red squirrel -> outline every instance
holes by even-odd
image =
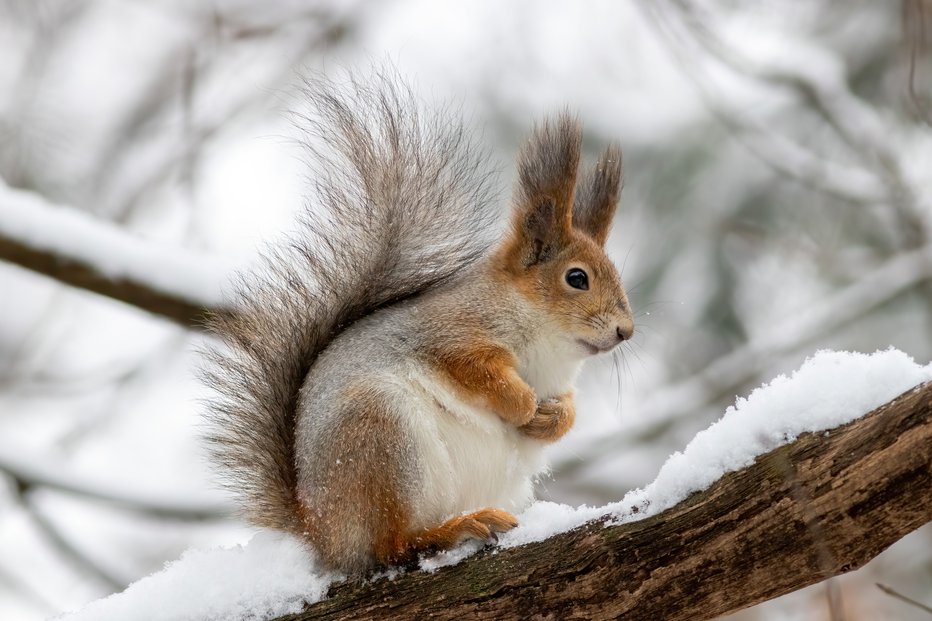
[[[580,176],[581,128],[567,112],[538,124],[520,152],[509,226],[496,240],[498,208],[483,152],[451,113],[427,111],[397,79],[384,77],[340,85],[322,79],[308,84],[307,94],[313,112],[306,115],[320,210],[307,209],[292,243],[268,252],[264,266],[242,279],[234,311],[212,317],[210,327],[226,344],[211,350],[205,375],[218,394],[209,404],[211,450],[248,518],[256,524],[292,532],[310,544],[328,568],[351,574],[414,560],[421,553],[450,548],[467,539],[488,540],[518,525],[515,516],[533,500],[532,480],[545,468],[542,448],[565,435],[575,420],[573,385],[582,361],[631,338],[635,324],[618,272],[604,251],[621,186],[621,153],[613,144]]]

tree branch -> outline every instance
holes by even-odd
[[[711,10],[704,20],[698,5],[690,0],[672,0],[673,7],[682,14],[684,24],[692,33],[696,41],[722,64],[751,79],[791,89],[868,165],[887,188],[887,202],[896,212],[909,247],[919,247],[927,242],[929,232],[921,215],[924,211],[923,193],[909,181],[904,173],[905,167],[900,154],[891,145],[891,136],[896,133],[885,117],[852,91],[849,85],[844,60],[828,47],[800,38],[790,41],[794,44],[788,48],[800,48],[806,55],[783,53],[753,60],[731,48],[711,27]]]
[[[228,269],[213,257],[135,237],[115,226],[92,218],[77,210],[53,205],[33,193],[9,188],[0,179],[0,259],[51,277],[61,282],[115,299],[190,327],[201,325],[206,309],[222,310],[221,287]]]
[[[652,22],[658,34],[668,42],[667,48],[686,69],[682,74],[694,85],[716,120],[732,132],[734,138],[740,142],[765,164],[780,174],[795,180],[805,186],[853,205],[867,205],[886,202],[887,198],[886,188],[873,172],[858,166],[839,163],[793,140],[789,136],[774,129],[772,120],[760,118],[760,111],[750,112],[724,93],[710,80],[702,60],[704,55],[710,56],[734,70],[745,69],[741,73],[748,77],[751,72],[723,50],[723,46],[701,22],[680,4],[668,6],[665,2],[641,2],[645,14]],[[696,47],[689,47],[688,41],[696,42]]]
[[[59,464],[49,464],[38,459],[30,461],[8,446],[0,449],[0,473],[7,473],[22,491],[32,488],[46,488],[103,502],[118,507],[167,519],[194,520],[209,520],[226,518],[233,514],[233,508],[229,504],[196,498],[184,497],[177,494],[169,498],[134,488],[130,489],[101,481],[90,481],[72,474]]]
[[[735,611],[860,567],[897,540],[932,519],[932,387],[932,382],[907,393],[861,418],[825,433],[808,434],[757,459],[753,466],[725,475],[708,489],[655,516],[615,526],[607,517],[538,543],[510,549],[492,549],[435,573],[409,572],[393,580],[343,584],[333,588],[329,598],[281,621],[358,618],[507,619],[639,619],[702,620]]]

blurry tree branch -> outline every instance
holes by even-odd
[[[119,507],[157,517],[187,520],[201,520],[223,518],[232,514],[232,507],[222,503],[180,498],[177,494],[170,497],[148,494],[138,489],[116,488],[103,482],[90,482],[68,473],[59,465],[47,463],[48,457],[31,460],[4,446],[0,451],[0,470],[12,478],[21,492],[37,488],[45,488],[104,502]]]
[[[643,520],[616,525],[610,516],[546,540],[511,549],[493,549],[431,574],[415,571],[390,580],[343,584],[333,588],[329,598],[281,621],[358,618],[510,619],[529,618],[599,618],[701,620],[729,613],[860,567],[894,542],[932,520],[932,383],[912,390],[863,417],[828,432],[808,434],[757,459],[752,466],[725,475],[704,492],[696,493],[668,510]]]
[[[5,585],[14,592],[23,596],[39,608],[45,615],[52,616],[58,611],[58,607],[28,582],[17,575],[17,574],[0,564],[0,585]]]
[[[39,490],[52,490],[101,502],[117,507],[159,518],[181,520],[199,520],[225,518],[232,514],[232,508],[222,504],[145,494],[136,489],[115,489],[102,482],[91,482],[66,473],[62,467],[48,464],[46,458],[29,460],[8,448],[0,451],[0,473],[10,478],[15,486],[15,496],[18,504],[56,553],[80,570],[81,574],[93,576],[109,589],[115,591],[126,587],[127,581],[106,568],[73,543],[67,533],[62,531],[54,520],[50,519],[34,501],[33,493]]]
[[[206,12],[196,7],[192,9],[192,20],[201,33],[192,40],[191,47],[166,58],[160,72],[124,121],[96,165],[95,194],[103,196],[109,218],[124,223],[135,205],[181,170],[182,176],[190,176],[198,158],[212,138],[235,119],[269,99],[282,96],[282,85],[294,80],[295,68],[314,54],[322,54],[338,45],[352,31],[362,6],[338,10],[311,7],[279,14],[273,4],[264,14],[237,17],[236,11],[225,13],[213,8]],[[215,73],[229,70],[222,61],[230,51],[229,47],[242,42],[254,43],[258,38],[275,47],[279,59],[270,74],[264,77],[267,87],[258,89],[252,81],[245,82],[248,88],[228,88],[221,99],[214,97],[199,107],[196,95],[204,88],[201,83],[216,79]],[[170,120],[180,102],[183,114],[182,135],[167,135],[162,131],[152,131]],[[158,147],[141,162],[136,157],[139,146],[159,142]],[[184,69],[179,77],[179,65]],[[130,175],[127,167],[134,167]]]
[[[703,51],[722,65],[752,80],[786,88],[798,94],[802,103],[816,113],[850,148],[852,152],[886,188],[885,202],[895,210],[899,221],[899,228],[907,247],[917,247],[927,242],[928,234],[921,212],[929,206],[920,204],[921,191],[913,187],[906,177],[900,155],[892,146],[891,139],[897,131],[879,110],[853,92],[849,85],[844,60],[828,47],[809,40],[798,39],[784,49],[795,49],[793,54],[772,55],[765,60],[749,57],[728,45],[717,33],[714,25],[723,19],[707,5],[701,9],[691,0],[666,0],[665,4],[679,17],[679,21]],[[837,175],[830,175],[827,183],[822,182],[831,192],[844,191]],[[872,184],[853,183],[850,193],[853,199]],[[818,174],[820,169],[792,167],[787,171],[802,170]],[[816,174],[807,174],[808,181],[816,182]],[[825,172],[834,173],[834,167],[824,167]],[[847,175],[856,182],[860,175]]]
[[[916,117],[927,125],[932,126],[932,115],[929,108],[930,100],[929,96],[920,94],[917,89],[917,75],[920,71],[922,56],[928,61],[929,41],[929,33],[932,33],[932,5],[926,0],[902,0],[902,28],[905,41],[909,51],[908,86],[909,100],[913,108]]]
[[[10,188],[0,181],[0,259],[51,277],[64,283],[110,297],[190,327],[200,325],[206,309],[221,310],[220,286],[225,280],[226,268],[213,257],[135,237],[113,225],[95,219],[73,209],[52,205],[35,194]]]
[[[875,585],[884,593],[896,599],[898,599],[908,604],[921,610],[932,614],[932,608],[900,593],[891,587],[878,583]]]
[[[62,533],[56,525],[43,514],[41,510],[32,503],[25,493],[29,490],[19,485],[19,499],[21,507],[28,515],[34,525],[41,531],[45,538],[61,556],[65,558],[83,573],[94,577],[111,590],[116,591],[127,587],[127,581],[119,579],[118,577],[84,553],[70,541],[68,537]]]

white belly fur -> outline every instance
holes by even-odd
[[[407,393],[405,412],[410,432],[420,457],[419,486],[413,508],[414,528],[433,526],[452,516],[487,507],[501,508],[514,513],[520,512],[533,501],[534,478],[546,469],[543,443],[523,435],[492,411],[470,405],[458,399],[443,381],[425,367],[412,368],[405,383],[414,390]],[[549,363],[549,371],[530,373],[525,377],[541,398],[556,396],[570,390],[580,364],[578,360],[569,365],[554,364],[555,356],[541,358]]]
[[[549,339],[541,338],[522,352],[518,372],[534,390],[540,400],[558,396],[572,389],[582,364],[582,352],[575,346],[555,337]]]

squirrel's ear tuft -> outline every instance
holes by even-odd
[[[565,112],[552,119],[548,119],[536,127],[521,153],[518,166],[519,180],[516,199],[518,210],[526,212],[549,200],[553,203],[558,218],[565,217],[569,226],[577,172],[580,158],[581,130],[578,120]]]
[[[575,229],[593,238],[602,247],[608,236],[619,198],[622,185],[622,155],[619,145],[611,144],[603,153],[595,166],[587,173],[577,189],[572,216],[572,224]]]
[[[516,191],[513,229],[519,239],[515,240],[523,265],[528,266],[546,260],[555,249],[567,240],[572,224],[573,199],[580,156],[581,130],[577,119],[565,112],[553,119],[549,119],[537,127],[522,151],[518,164],[518,186]]]

